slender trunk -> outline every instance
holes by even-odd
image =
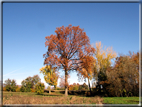
[[[49,86],[49,94],[51,94],[51,86]]]
[[[88,79],[88,84],[90,92],[91,96],[92,95],[92,91],[91,90],[89,78]]]
[[[68,86],[66,85],[68,85],[67,81],[68,75],[66,68],[65,71],[65,96],[68,96]]]

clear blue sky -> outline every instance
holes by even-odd
[[[39,73],[39,69],[44,66],[43,64],[44,60],[43,55],[47,50],[47,47],[45,47],[45,37],[55,33],[55,28],[63,25],[67,27],[70,23],[74,26],[80,26],[80,28],[84,28],[85,33],[86,32],[90,39],[91,44],[96,42],[100,40],[105,47],[112,46],[114,51],[115,51],[119,54],[128,54],[129,51],[135,52],[139,52],[139,4],[137,3],[4,3],[3,6],[3,81],[9,78],[11,79],[15,79],[20,86],[21,81],[28,77],[28,76],[32,76],[38,74],[44,82],[43,75]],[[76,74],[75,72],[71,74],[70,83],[78,82]],[[62,72],[61,70],[61,74],[65,74]]]

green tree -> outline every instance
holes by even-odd
[[[35,91],[37,94],[41,94],[44,93],[44,87],[45,89],[44,83],[38,82],[35,86]]]
[[[4,86],[6,89],[6,91],[10,91],[11,89],[11,81],[12,80],[8,79],[6,80],[5,81]]]
[[[17,81],[13,80],[11,82],[11,90],[12,92],[16,92],[16,90],[18,87],[16,84],[16,82]]]
[[[6,80],[5,81],[4,86],[6,89],[6,91],[10,91],[15,92],[17,87],[16,82],[17,81],[8,79]]]
[[[22,85],[20,90],[23,92],[31,92],[31,89],[34,88],[34,84],[35,85],[41,80],[38,75],[34,75],[33,77],[28,77],[24,80],[21,82],[21,86]]]

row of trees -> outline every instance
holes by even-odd
[[[84,83],[81,85],[77,83],[78,84],[74,83],[68,86],[69,91],[70,90],[84,90],[82,91],[88,90],[88,85],[87,87],[86,83]]]
[[[115,59],[115,63],[114,66],[111,66],[107,67],[107,69],[103,71],[100,71],[98,77],[99,78],[98,85],[102,85],[106,95],[111,96],[138,96],[139,94],[139,53],[131,53],[131,51],[129,55],[121,55]]]
[[[16,81],[14,80],[7,79],[5,82],[4,86],[5,90],[15,92],[18,87],[16,84]]]
[[[45,37],[46,41],[45,44],[48,48],[47,52],[43,55],[45,59],[44,60],[45,67],[39,70],[44,74],[44,78],[46,82],[50,85],[54,85],[59,77],[58,73],[59,69],[63,70],[65,74],[65,94],[67,97],[68,93],[68,86],[69,88],[68,81],[69,73],[72,71],[76,71],[78,74],[79,79],[83,79],[87,78],[88,80],[88,85],[91,93],[90,80],[95,79],[93,80],[97,81],[97,86],[100,90],[102,85],[103,89],[107,92],[107,95],[112,95],[119,96],[118,92],[120,92],[122,97],[123,92],[131,92],[132,94],[132,91],[136,90],[136,83],[138,88],[138,75],[139,67],[138,63],[139,63],[138,59],[139,53],[135,54],[133,54],[130,56],[123,56],[117,57],[117,53],[113,51],[111,47],[106,48],[106,49],[102,46],[101,42],[97,42],[94,48],[90,43],[89,38],[86,34],[83,29],[79,28],[79,26],[74,26],[70,25],[66,27],[62,26],[63,27],[57,27],[55,31],[56,35],[51,34],[53,35],[47,36]],[[112,66],[112,60],[116,61],[115,62],[114,66]],[[52,82],[53,76],[56,81]],[[120,91],[114,91],[115,88]],[[116,86],[116,83],[120,84]],[[132,86],[130,91],[130,86]],[[136,95],[138,94],[134,94],[132,95]],[[55,76],[52,75],[55,74]],[[49,69],[50,66],[50,71]],[[130,82],[133,81],[132,83]]]
[[[40,79],[38,75],[34,75],[33,77],[28,77],[24,80],[21,82],[21,86],[22,85],[20,90],[23,92],[31,92],[31,90],[35,88],[34,86],[39,82],[40,82],[41,79]]]
[[[20,87],[17,85],[15,80],[11,80],[9,79],[5,80],[4,87],[3,87],[5,91],[20,92],[18,91],[25,92],[35,92],[39,94],[43,93],[44,91],[44,87],[45,89],[44,83],[41,83],[40,80],[41,80],[38,75],[34,75],[33,77],[28,77],[24,80],[21,82],[21,87]]]

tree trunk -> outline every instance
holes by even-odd
[[[91,96],[92,95],[92,91],[91,90],[89,78],[88,79],[88,84],[90,92]]]
[[[68,86],[66,85],[68,85],[67,81],[68,75],[67,70],[65,70],[65,96],[68,96]]]
[[[51,94],[51,86],[49,86],[49,94]]]
[[[54,86],[54,90],[58,89],[57,88],[55,84]]]
[[[51,89],[49,89],[49,94],[51,94]]]

